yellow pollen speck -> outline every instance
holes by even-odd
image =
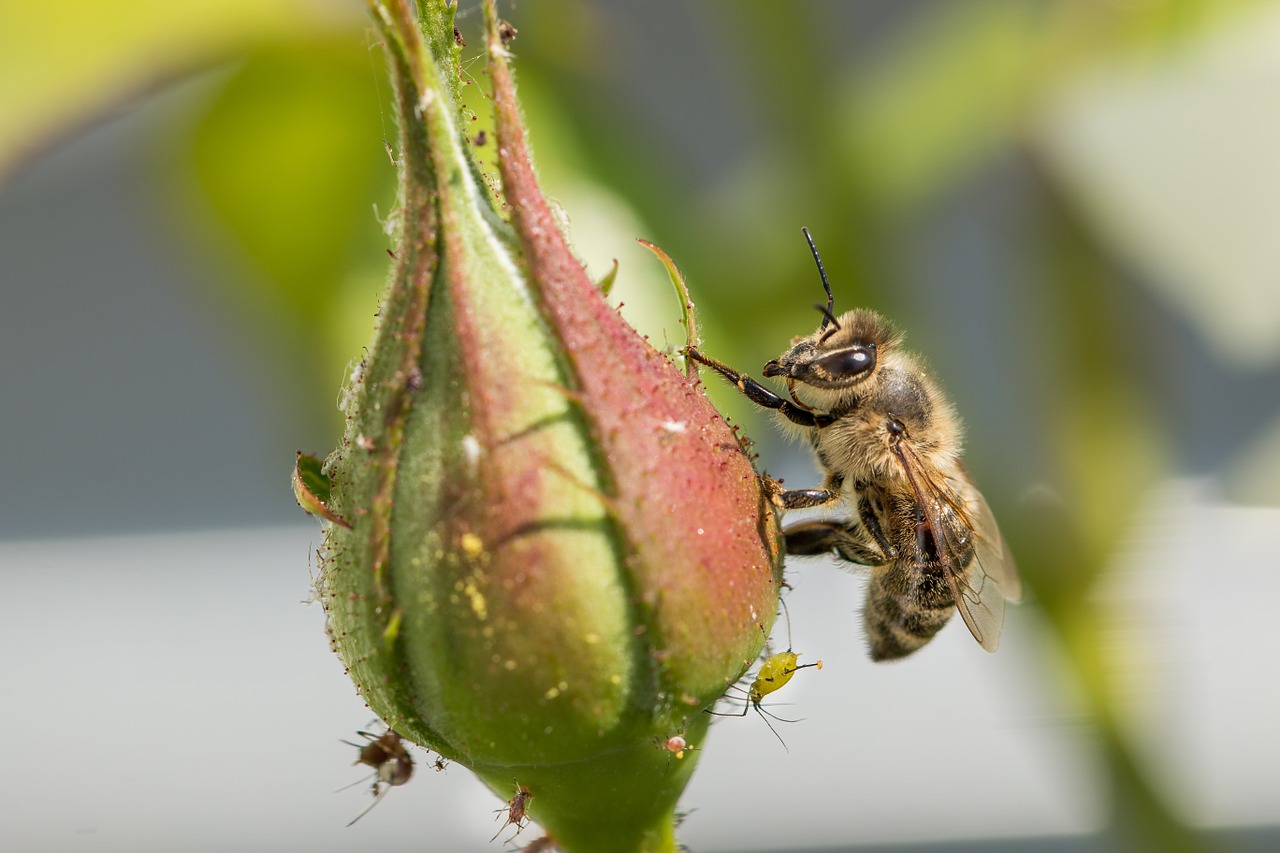
[[[584,640],[587,644],[592,645],[598,644],[601,639],[600,635],[591,631],[584,636]]]
[[[483,595],[473,582],[467,582],[463,588],[463,590],[469,599],[470,605],[477,619],[483,621],[487,618],[487,605]]]
[[[480,537],[470,532],[465,532],[460,538],[460,545],[467,556],[473,559],[483,554],[484,550],[483,542]]]

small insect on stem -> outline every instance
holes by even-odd
[[[527,806],[533,797],[529,789],[514,780],[516,788],[516,794],[501,808],[495,811],[499,814],[506,813],[506,820],[490,841],[496,840],[505,828],[514,824],[517,828],[515,833],[508,842],[518,836],[528,822]]]
[[[688,744],[687,740],[682,735],[673,735],[666,740],[664,744],[664,748],[677,759],[683,759],[684,755],[686,749],[693,749]]]
[[[802,665],[797,663],[799,655],[791,649],[791,628],[788,609],[783,601],[783,610],[786,615],[788,630],[788,647],[787,651],[774,654],[767,658],[758,671],[750,687],[746,691],[746,701],[740,714],[732,714],[709,710],[706,712],[718,716],[745,716],[748,710],[753,708],[770,729],[773,734],[787,750],[786,744],[769,721],[769,717],[781,722],[796,722],[798,721],[780,717],[762,708],[761,704],[764,697],[780,689],[787,684],[799,669],[814,667],[820,670],[823,664],[821,660]],[[735,686],[736,690],[743,690]]]
[[[412,776],[414,763],[399,734],[389,728],[384,734],[378,735],[365,731],[357,731],[357,735],[366,739],[367,743],[361,744],[343,740],[342,742],[359,749],[359,753],[354,764],[368,766],[374,769],[372,789],[374,800],[368,807],[346,825],[351,826],[376,806],[391,788],[407,783]]]
[[[682,760],[688,751],[696,751],[700,748],[690,745],[682,733],[677,733],[665,738],[659,736],[654,738],[654,742],[668,753],[667,769],[670,770],[671,759]]]

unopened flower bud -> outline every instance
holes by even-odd
[[[568,247],[538,187],[526,150],[499,23],[487,4],[488,42],[504,210],[496,209],[471,158],[455,95],[457,54],[451,8],[442,0],[418,3],[424,20],[416,20],[407,0],[370,2],[390,57],[401,133],[401,193],[395,265],[374,341],[345,394],[346,434],[320,471],[303,456],[294,483],[306,508],[326,518],[320,580],[333,644],[366,703],[402,736],[472,769],[506,801],[515,787],[528,792],[528,812],[567,850],[670,850],[673,809],[700,752],[673,763],[664,745],[676,733],[702,745],[710,706],[758,653],[775,614],[781,566],[776,524],[745,451],[693,379],[641,339],[607,303]]]

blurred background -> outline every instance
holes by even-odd
[[[635,237],[660,244],[682,268],[699,309],[705,352],[752,372],[816,325],[820,285],[799,228],[812,229],[842,309],[866,304],[895,319],[948,388],[967,425],[968,461],[1018,558],[1029,599],[1010,614],[1001,652],[985,656],[957,620],[917,656],[897,665],[870,665],[860,635],[861,579],[816,559],[789,565],[794,649],[827,665],[798,675],[777,703],[785,751],[755,716],[718,721],[686,799],[682,838],[693,850],[1082,850],[1275,849],[1280,846],[1280,686],[1274,606],[1280,584],[1280,3],[1224,0],[723,3],[522,0],[501,9],[517,28],[516,70],[538,167],[582,257],[596,276],[621,263],[613,298],[657,346],[684,342],[666,273]],[[394,203],[389,86],[362,4],[337,0],[0,4],[0,580],[0,678],[0,846],[7,850],[483,850],[499,803],[460,768],[421,774],[352,828],[343,828],[368,802],[353,755],[344,744],[369,718],[324,640],[321,608],[307,605],[319,529],[296,508],[287,482],[296,449],[325,454],[339,439],[338,386],[370,335],[388,261],[384,222]],[[817,481],[813,463],[731,390],[713,384],[715,400],[754,439],[764,468],[798,486]],[[486,123],[483,60],[462,63],[477,129]],[[480,14],[463,1],[458,26],[478,57]]]

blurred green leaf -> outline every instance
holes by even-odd
[[[1036,140],[1054,175],[1087,214],[1092,227],[1109,246],[1147,274],[1141,278],[1200,331],[1219,354],[1239,364],[1254,367],[1274,364],[1280,357],[1280,258],[1275,231],[1280,217],[1280,116],[1273,105],[1280,78],[1280,17],[1274,4],[1211,29],[1198,42],[1135,59],[1098,63],[1046,99]]]
[[[376,230],[369,199],[381,184],[390,184],[391,165],[379,130],[385,123],[379,111],[373,60],[362,42],[349,34],[339,41],[280,44],[255,52],[224,86],[198,124],[192,147],[197,176],[213,207],[264,271],[279,283],[290,307],[301,313],[319,310],[343,276],[346,256],[360,241],[361,232]]]
[[[858,66],[835,100],[850,105],[843,113],[843,135],[848,147],[842,162],[854,186],[871,193],[886,212],[900,212],[952,185],[994,149],[1018,138],[1029,115],[1065,81],[1101,61],[1166,52],[1179,45],[1195,44],[1254,1],[1214,2],[1210,0],[1160,0],[1139,4],[1043,4],[992,2],[938,4],[932,14],[921,14],[867,67]]]
[[[195,126],[190,147],[197,179],[210,204],[249,257],[266,273],[274,289],[269,293],[241,292],[241,296],[277,316],[301,356],[319,367],[315,377],[329,383],[368,334],[387,265],[386,242],[374,204],[383,199],[382,217],[394,212],[394,173],[384,137],[395,132],[380,101],[381,64],[355,30],[336,38],[272,44],[255,51],[225,83]]]
[[[887,51],[869,74],[860,72],[849,81],[841,101],[850,105],[843,115],[849,148],[844,167],[858,172],[857,185],[867,188],[883,208],[898,211],[954,182],[957,176],[1004,139],[1034,80],[1046,17],[1041,9],[1028,3],[986,2],[975,4],[947,4],[912,27]]]
[[[272,38],[319,31],[352,20],[359,9],[320,0],[129,0],[117,3],[70,0],[54,3],[15,2],[0,3],[0,101],[6,106],[0,119],[0,178],[25,159],[38,154],[44,141],[133,93],[233,56],[250,45]]]

